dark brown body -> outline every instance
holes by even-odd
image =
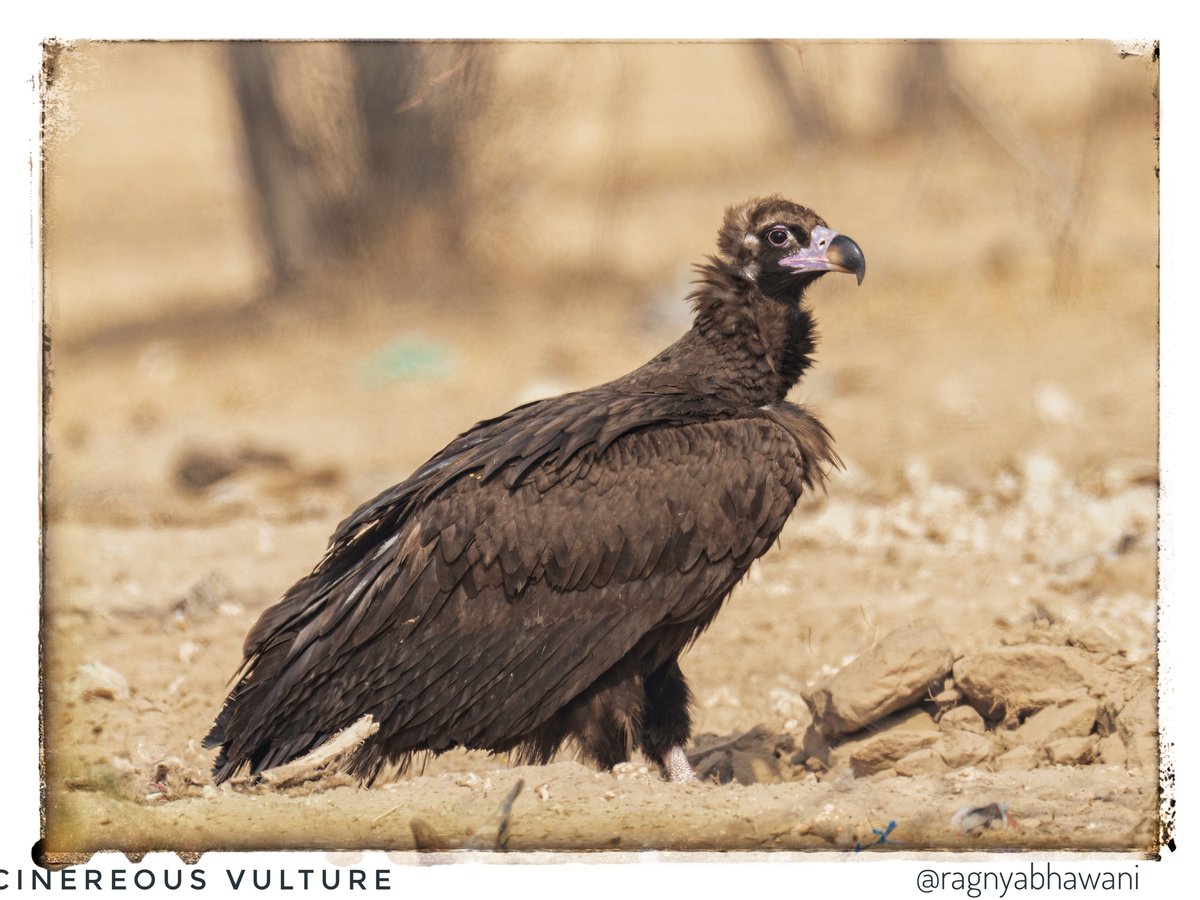
[[[705,629],[751,564],[773,544],[801,493],[820,483],[834,458],[826,432],[807,412],[783,399],[810,361],[813,322],[799,300],[809,272],[782,298],[762,293],[746,266],[726,258],[702,267],[693,330],[642,368],[606,385],[523,406],[466,432],[402,483],[364,505],[339,526],[321,563],[264,614],[246,639],[244,668],[205,744],[222,747],[213,772],[222,781],[247,763],[254,772],[287,762],[369,713],[381,726],[352,759],[351,770],[367,780],[419,750],[439,752],[458,746],[516,753],[519,759],[545,763],[568,738],[601,767],[610,767],[638,748],[657,761],[690,738],[689,692],[677,663],[680,652]],[[769,198],[757,210],[731,209],[725,228],[755,228],[755,219],[808,216],[808,228],[821,221],[804,208]]]

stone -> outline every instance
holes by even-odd
[[[995,748],[993,741],[984,735],[965,731],[948,731],[943,736],[941,744],[941,755],[947,766],[953,769],[979,764],[990,758]]]
[[[824,685],[805,697],[813,715],[814,724],[823,735],[832,738],[858,731],[927,696],[931,688],[937,686],[952,668],[953,654],[945,637],[932,620],[922,619],[910,626],[890,632],[874,646],[847,665]]]
[[[699,734],[694,741],[693,748],[689,753],[689,757],[692,761],[718,751],[730,752],[734,750],[772,750],[779,739],[779,735],[773,732],[760,722],[747,731],[734,735],[720,736],[709,733]]]
[[[130,688],[124,675],[112,668],[100,662],[91,662],[78,666],[74,683],[75,692],[81,699],[88,700],[98,699],[123,701],[130,699]]]
[[[815,757],[804,757],[798,752],[791,760],[792,766],[801,766],[810,772],[817,773],[822,773],[828,769],[828,765],[823,761]]]
[[[1154,598],[1157,593],[1157,578],[1154,552],[1152,546],[1137,551],[1116,555],[1107,554],[1099,558],[1098,563],[1087,583],[1088,587],[1097,592],[1112,596],[1120,596],[1126,593],[1132,593],[1145,598]]]
[[[985,650],[959,659],[954,666],[954,676],[957,687],[982,714],[991,718],[1022,716],[1059,703],[1066,697],[1086,693],[1090,685],[1106,683],[1103,671],[1091,661],[1086,652],[1077,648],[1036,644],[1023,644]]]
[[[1119,734],[1113,733],[1101,738],[1097,745],[1097,753],[1099,761],[1106,765],[1122,765],[1126,764],[1128,756],[1125,745]]]
[[[1061,738],[1086,736],[1091,733],[1096,723],[1100,705],[1093,697],[1075,699],[1061,705],[1045,707],[1027,718],[1014,734],[1018,742],[1038,749]]]
[[[1072,628],[1070,640],[1071,644],[1092,652],[1110,655],[1119,653],[1121,648],[1118,640],[1106,630],[1096,623],[1085,623]]]
[[[789,773],[781,758],[784,753],[791,754],[793,739],[790,735],[781,736],[759,723],[749,730],[738,735],[724,737],[708,734],[697,736],[693,750],[687,755],[700,781],[716,781],[722,785],[736,780],[743,785],[764,782],[778,782],[787,780]]]
[[[939,720],[939,725],[943,730],[952,731],[961,731],[982,734],[986,733],[986,723],[980,714],[972,707],[968,705],[962,705],[947,710]]]
[[[912,753],[937,743],[942,734],[930,716],[922,710],[913,709],[885,718],[862,736],[845,741],[836,748],[836,760],[839,765],[845,759],[855,777],[863,777],[893,767],[895,763]]]
[[[718,751],[704,755],[698,760],[692,762],[693,768],[698,780],[702,782],[715,781],[721,784],[728,784],[733,779],[730,754]]]
[[[749,751],[734,750],[730,757],[730,764],[732,779],[743,785],[748,785],[760,783],[777,783],[787,780],[781,762],[771,754]]]
[[[1047,758],[1052,765],[1080,765],[1089,763],[1095,759],[1098,739],[1094,734],[1087,736],[1065,737],[1054,741],[1047,745],[1045,749]]]
[[[1157,688],[1152,685],[1137,693],[1123,708],[1117,717],[1117,732],[1121,737],[1127,751],[1127,763],[1130,767],[1157,770],[1159,757],[1157,702]]]
[[[1040,754],[1032,748],[1027,746],[1019,746],[993,759],[993,767],[998,771],[1029,770],[1037,767],[1040,759]]]
[[[932,701],[940,706],[952,706],[957,703],[962,699],[962,695],[956,688],[943,686],[943,689],[932,698]]]
[[[822,769],[831,767],[832,747],[829,741],[818,731],[814,725],[810,724],[802,736],[800,746],[795,752],[791,760],[793,764],[802,763],[811,770],[810,760],[819,761]]]
[[[898,760],[894,767],[897,774],[903,776],[913,776],[931,774],[939,774],[947,770],[947,765],[936,745],[915,751]]]
[[[1114,734],[1118,732],[1117,718],[1121,710],[1129,698],[1107,696],[1102,700],[1097,716],[1096,730],[1102,737]]]

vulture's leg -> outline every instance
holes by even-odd
[[[644,696],[641,680],[632,661],[623,660],[572,702],[565,711],[565,724],[581,746],[583,753],[604,771],[629,760],[635,745],[637,724],[641,717]]]
[[[678,783],[697,783],[698,779],[689,762],[681,745],[674,745],[663,758],[663,767],[665,776],[668,781]]]
[[[691,735],[691,693],[676,660],[671,660],[645,679],[645,704],[641,727],[640,744],[646,755],[657,762],[665,778],[673,782],[693,782],[698,781],[683,750]]]

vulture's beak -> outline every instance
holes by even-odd
[[[860,285],[865,275],[865,258],[857,243],[850,238],[825,227],[818,227],[813,230],[809,246],[792,255],[779,260],[779,264],[803,271],[816,272],[834,271],[854,274]]]

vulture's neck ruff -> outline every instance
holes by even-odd
[[[781,300],[764,294],[755,282],[721,261],[715,259],[702,267],[700,286],[691,296],[696,311],[693,332],[724,359],[720,374],[723,388],[731,389],[739,401],[759,405],[782,400],[812,363],[816,337],[815,319],[799,297]]]
[[[816,334],[814,317],[804,304],[804,292],[811,283],[828,271],[854,273],[860,284],[866,268],[862,252],[852,240],[833,231],[811,210],[774,197],[728,210],[718,240],[721,257],[712,257],[699,268],[699,287],[689,296],[696,313],[693,333],[723,359],[717,371],[720,390],[743,402],[764,404],[781,401],[812,363]]]

